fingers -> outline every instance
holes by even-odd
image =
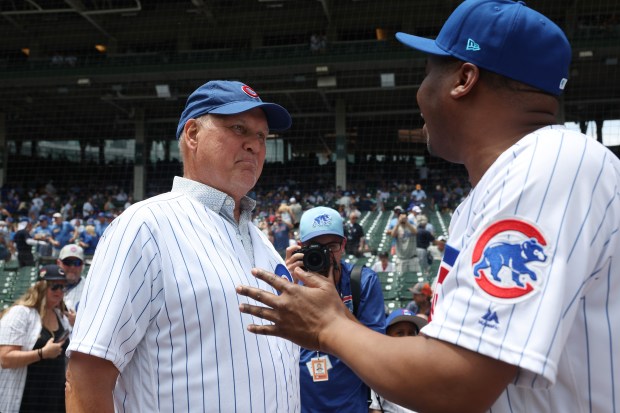
[[[252,273],[256,278],[261,280],[265,282],[280,292],[284,291],[288,287],[293,284],[289,282],[287,278],[279,276],[271,272],[258,268],[253,268]],[[253,290],[258,290],[257,288]],[[246,295],[245,293],[241,295]]]
[[[245,303],[240,304],[239,308],[242,313],[248,314],[253,316],[259,318],[275,323],[279,320],[278,313],[274,310],[270,308],[263,306],[258,306]]]
[[[305,286],[312,287],[319,287],[331,284],[333,287],[334,283],[334,277],[332,272],[333,268],[330,271],[327,277],[317,273],[305,271],[301,267],[295,268],[295,273],[294,277],[300,280]]]

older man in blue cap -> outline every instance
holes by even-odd
[[[80,304],[72,340],[68,377],[68,407],[81,411],[138,411],[161,412],[182,411],[299,412],[299,347],[280,338],[257,338],[247,331],[247,325],[256,321],[239,314],[235,285],[254,281],[250,274],[253,266],[271,268],[284,267],[282,259],[262,232],[250,222],[255,202],[245,195],[256,183],[262,171],[266,150],[266,140],[270,132],[288,129],[292,122],[288,111],[277,104],[264,102],[250,86],[237,81],[211,81],[201,86],[189,96],[176,130],[183,162],[183,177],[175,177],[171,192],[134,204],[110,224],[98,245]]]
[[[385,333],[385,308],[380,282],[375,272],[367,267],[354,266],[342,260],[347,240],[344,234],[343,219],[337,211],[331,208],[321,206],[310,209],[303,213],[300,222],[300,239],[303,247],[293,246],[287,250],[287,268],[292,274],[297,266],[316,272],[332,280],[343,303],[351,314],[360,323],[373,330],[381,333]],[[369,390],[365,383],[340,359],[330,354],[302,348],[300,362],[301,412],[308,413],[349,412],[353,413],[368,411]]]

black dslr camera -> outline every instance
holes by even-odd
[[[303,269],[307,271],[316,272],[326,276],[329,270],[331,263],[331,257],[332,255],[330,251],[326,246],[319,244],[311,244],[296,251],[304,254],[303,259]]]

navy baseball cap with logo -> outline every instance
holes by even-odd
[[[319,206],[308,210],[302,214],[300,221],[300,238],[301,242],[305,242],[315,237],[328,234],[340,236],[344,238],[343,219],[337,211],[331,208]]]
[[[39,279],[42,280],[49,281],[66,280],[66,276],[64,270],[55,264],[50,264],[41,268],[39,274]]]
[[[412,312],[406,309],[396,309],[390,313],[386,320],[386,328],[387,328],[397,323],[405,321],[414,324],[416,327],[418,332],[425,326],[428,324],[428,320],[425,319],[416,315]]]
[[[218,80],[205,83],[193,92],[188,98],[177,128],[176,137],[179,139],[188,120],[195,119],[208,113],[224,115],[232,115],[240,113],[259,107],[264,111],[267,121],[270,130],[281,131],[290,128],[292,120],[288,111],[279,104],[263,102],[255,91],[249,86],[237,81],[226,81]]]
[[[441,56],[450,56],[463,61],[472,63],[481,68],[534,87],[553,95],[559,96],[564,89],[567,81],[571,56],[571,47],[563,31],[547,17],[528,7],[523,1],[501,0],[466,0],[457,7],[444,24],[436,39],[428,39],[400,32],[395,35],[398,40],[409,47],[431,54]]]

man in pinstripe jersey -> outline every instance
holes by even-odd
[[[620,338],[620,160],[597,141],[557,124],[558,100],[568,77],[571,48],[563,32],[552,21],[521,3],[508,0],[466,0],[449,17],[435,41],[401,33],[396,37],[405,44],[429,54],[426,76],[417,93],[430,152],[443,158],[466,166],[473,189],[454,213],[434,295],[430,321],[418,337],[393,339],[377,334],[351,320],[327,279],[298,269],[294,273],[306,286],[287,283],[260,269],[253,273],[279,290],[278,296],[246,286],[237,288],[241,295],[259,299],[271,309],[242,305],[241,312],[263,317],[275,324],[250,326],[255,333],[285,337],[305,347],[336,355],[383,397],[421,412],[616,412],[620,410],[620,358],[617,351]],[[411,381],[411,372],[423,372],[424,380]]]
[[[270,288],[267,284],[255,281],[250,275],[251,267],[258,266],[274,269],[285,264],[264,234],[250,222],[255,202],[245,195],[255,184],[261,173],[265,156],[265,140],[270,131],[288,129],[292,123],[289,113],[279,105],[263,102],[249,86],[235,81],[211,81],[201,86],[189,96],[178,126],[177,135],[184,166],[184,177],[175,177],[171,192],[148,199],[133,205],[111,223],[98,245],[80,304],[73,334],[67,378],[67,404],[69,412],[235,412],[286,413],[299,411],[299,347],[281,338],[256,336],[247,332],[247,326],[260,320],[238,313],[240,298],[235,292],[236,284],[251,282],[257,287]]]

